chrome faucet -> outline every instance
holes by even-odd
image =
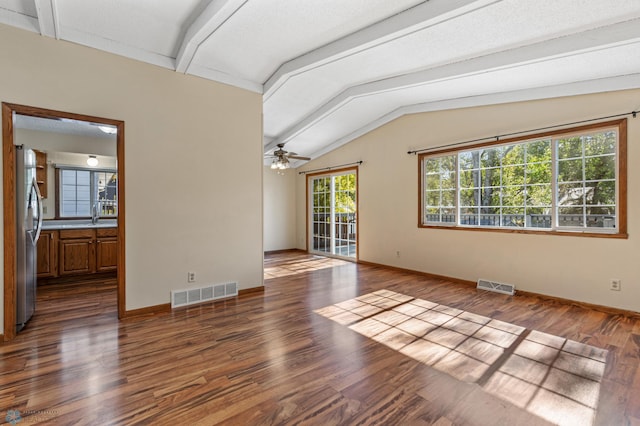
[[[92,207],[92,211],[91,222],[92,224],[96,224],[98,222],[99,216],[98,202],[95,202]]]

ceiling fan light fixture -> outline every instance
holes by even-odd
[[[290,164],[288,158],[282,155],[278,155],[272,162],[270,168],[276,170],[284,170],[290,168]]]

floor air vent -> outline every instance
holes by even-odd
[[[515,294],[515,286],[511,284],[507,284],[481,279],[479,279],[477,283],[477,288],[485,290],[504,294],[513,295]]]
[[[195,288],[180,290],[171,290],[171,307],[174,308],[186,306],[239,295],[238,294],[238,290],[237,283],[233,282],[234,283],[229,283],[214,285],[199,288]]]

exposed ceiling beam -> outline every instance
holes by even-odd
[[[34,0],[39,24],[40,34],[52,38],[59,39],[57,8],[56,10],[55,0]]]
[[[265,101],[291,77],[322,65],[380,45],[415,32],[498,2],[503,0],[431,0],[422,3],[393,16],[296,58],[281,65],[276,71],[265,83]]]
[[[189,68],[189,74],[227,84],[262,94],[263,92],[263,88],[262,84],[217,70],[198,65],[199,64],[192,64]]]
[[[465,77],[476,74],[485,73],[536,62],[546,61],[596,50],[621,44],[640,43],[637,30],[640,25],[640,18],[566,36],[540,42],[515,49],[498,52],[468,60],[363,84],[351,87],[339,94],[289,129],[266,144],[264,148],[265,152],[274,148],[279,143],[284,143],[308,129],[355,98],[372,94],[405,89],[409,87],[422,85]]]
[[[14,11],[5,9],[0,9],[0,24],[4,24],[12,26],[29,31],[34,32],[39,32],[39,25],[37,19],[31,16]]]
[[[512,91],[438,101],[419,104],[402,106],[375,120],[309,155],[313,158],[317,158],[350,142],[355,139],[405,115],[437,111],[466,108],[545,99],[569,96],[575,96],[613,91],[636,89],[640,89],[640,74],[627,75],[565,84]],[[408,150],[423,147],[407,147]],[[618,111],[623,114],[629,111]]]
[[[177,72],[185,73],[188,71],[192,61],[200,45],[238,10],[249,0],[212,0],[204,10],[194,21],[186,31],[177,55],[175,68]]]

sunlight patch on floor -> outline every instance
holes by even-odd
[[[600,394],[600,383],[604,374],[607,351],[602,349],[447,306],[386,290],[374,292],[313,311],[425,364],[444,372],[459,380],[480,385],[485,391],[555,424],[572,424],[589,425],[593,424]]]
[[[352,264],[352,262],[334,258],[317,256],[307,260],[298,260],[280,264],[277,266],[272,267],[266,266],[264,269],[264,280],[268,279],[277,278],[295,275],[348,264]]]

